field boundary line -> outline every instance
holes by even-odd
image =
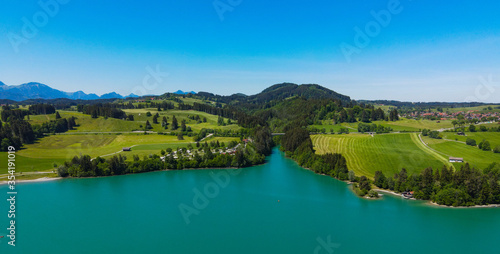
[[[444,153],[438,151],[428,146],[423,140],[420,133],[419,135],[418,133],[418,138],[420,142],[415,142],[414,138],[415,138],[416,134],[410,134],[414,143],[416,143],[418,147],[428,154],[441,161],[445,163],[443,164],[450,166],[450,164],[453,168],[453,164],[452,164],[445,158],[438,154],[442,154],[448,157],[452,157],[451,156]]]

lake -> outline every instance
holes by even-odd
[[[500,208],[486,208],[455,209],[430,206],[426,202],[405,200],[399,197],[386,195],[380,200],[370,200],[358,198],[345,183],[326,176],[317,175],[300,167],[275,149],[266,164],[245,169],[168,171],[112,177],[81,179],[69,179],[47,182],[19,184],[17,198],[16,247],[7,246],[7,238],[0,239],[0,253],[286,253],[498,253],[498,241],[500,237]],[[8,220],[7,185],[1,185],[0,190],[4,198],[1,206],[0,235],[7,235]]]

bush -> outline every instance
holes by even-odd
[[[495,152],[493,153],[500,153],[500,145],[498,146],[496,146],[493,151]]]
[[[358,196],[363,197],[366,195],[367,195],[368,191],[365,190],[361,190],[361,189],[357,187],[353,187],[354,192],[358,195]]]
[[[360,179],[359,184],[359,188],[362,190],[366,191],[366,193],[371,190],[371,185],[370,181],[367,177],[363,176],[361,176]]]
[[[484,151],[491,151],[491,147],[489,141],[484,140],[478,145],[479,149],[480,149]]]
[[[424,136],[428,136],[428,135],[430,131],[429,129],[423,129],[422,132],[423,137]]]
[[[63,166],[59,166],[57,169],[57,173],[59,177],[67,177],[69,175],[68,170],[66,166],[62,165]]]
[[[476,145],[476,140],[469,138],[467,138],[466,143],[468,145],[472,146],[476,146],[477,144]]]
[[[442,139],[442,137],[438,131],[430,131],[428,134],[429,137],[435,139]]]
[[[373,190],[371,190],[368,192],[368,196],[371,198],[378,198],[379,196],[378,192]]]

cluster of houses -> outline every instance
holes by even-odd
[[[496,112],[479,113],[476,111],[471,111],[463,112],[465,111],[461,111],[453,113],[437,112],[429,112],[425,113],[417,112],[413,112],[405,114],[403,114],[404,117],[409,118],[416,118],[420,117],[429,118],[434,117],[441,120],[453,119],[457,119],[458,115],[463,115],[465,119],[470,120],[475,119],[480,120],[484,118],[489,119],[500,119],[500,113]]]
[[[227,154],[232,155],[236,154],[236,152],[243,144],[245,149],[247,144],[247,143],[253,141],[250,139],[243,139],[242,142],[231,148],[225,147],[226,148],[216,149],[211,149],[212,153]],[[182,153],[183,157],[192,158],[194,158],[194,150],[185,150],[185,152],[183,151],[173,151],[165,156],[160,157],[162,161],[165,161],[166,156],[173,156],[174,160],[179,158],[179,154]],[[131,147],[124,147],[123,146],[122,151],[127,152],[132,151]]]
[[[186,150],[185,153],[176,151],[174,151],[168,155],[160,157],[162,161],[165,161],[166,156],[173,156],[174,159],[178,159],[179,157],[179,153],[182,153],[183,157],[188,158],[194,158],[194,151],[188,150]],[[211,149],[212,153],[214,153],[234,155],[239,147],[241,146],[241,144],[237,144],[235,147],[231,148],[226,147],[221,149]]]

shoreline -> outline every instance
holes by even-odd
[[[496,208],[500,208],[500,204],[481,205],[469,206],[456,206],[458,207],[451,206],[441,205],[431,201],[432,200],[421,200],[419,201],[424,201],[426,205],[430,206],[446,208]],[[371,189],[375,191],[384,193],[403,198],[402,195],[403,194],[399,193],[389,190],[381,189]],[[338,181],[346,183],[347,187],[352,191],[353,191],[353,189],[349,187],[354,183],[347,180],[340,180],[330,176],[328,177],[330,177]],[[359,197],[357,194],[356,196],[363,199],[372,200],[381,200],[381,198],[385,195],[381,194],[379,198],[371,198],[366,196],[364,197]],[[325,176],[329,175],[324,174],[319,174],[308,168],[302,167],[300,167],[311,172],[318,175]],[[404,198],[405,199],[409,200],[418,201],[417,199],[413,198]],[[292,159],[292,160],[296,162],[296,161]]]
[[[65,179],[83,179],[100,178],[104,178],[118,176],[134,175],[141,174],[157,172],[180,171],[184,171],[207,170],[224,170],[233,169],[231,170],[244,169],[249,167],[239,167],[241,168],[233,167],[227,167],[223,168],[219,167],[220,168],[197,168],[175,169],[166,169],[154,171],[134,173],[125,174],[121,175],[99,176],[85,177],[48,177],[46,176],[34,179],[26,180],[15,180],[16,183],[25,183],[44,182]],[[8,181],[0,181],[0,186],[8,184]],[[250,166],[250,167],[262,165],[268,163],[266,162],[267,163],[258,164]]]
[[[427,205],[432,206],[446,208],[459,208],[463,209],[468,208],[500,208],[500,204],[481,205],[469,206],[451,206],[441,205],[431,201],[429,201],[428,200]]]
[[[26,180],[15,180],[16,184],[19,183],[29,183],[40,182],[44,182],[57,180],[64,179],[61,177],[41,177],[41,178]],[[0,181],[0,186],[3,185],[7,185],[8,183],[8,181]]]
[[[431,201],[432,200],[422,200],[420,201],[425,201],[425,204],[429,206],[439,207],[446,208],[500,208],[500,204],[481,205],[469,206],[453,206],[441,205]],[[402,197],[402,195],[393,191],[381,189],[372,189],[378,192],[381,192],[390,194],[396,196]],[[416,200],[418,199],[412,198],[408,198],[408,200]]]

